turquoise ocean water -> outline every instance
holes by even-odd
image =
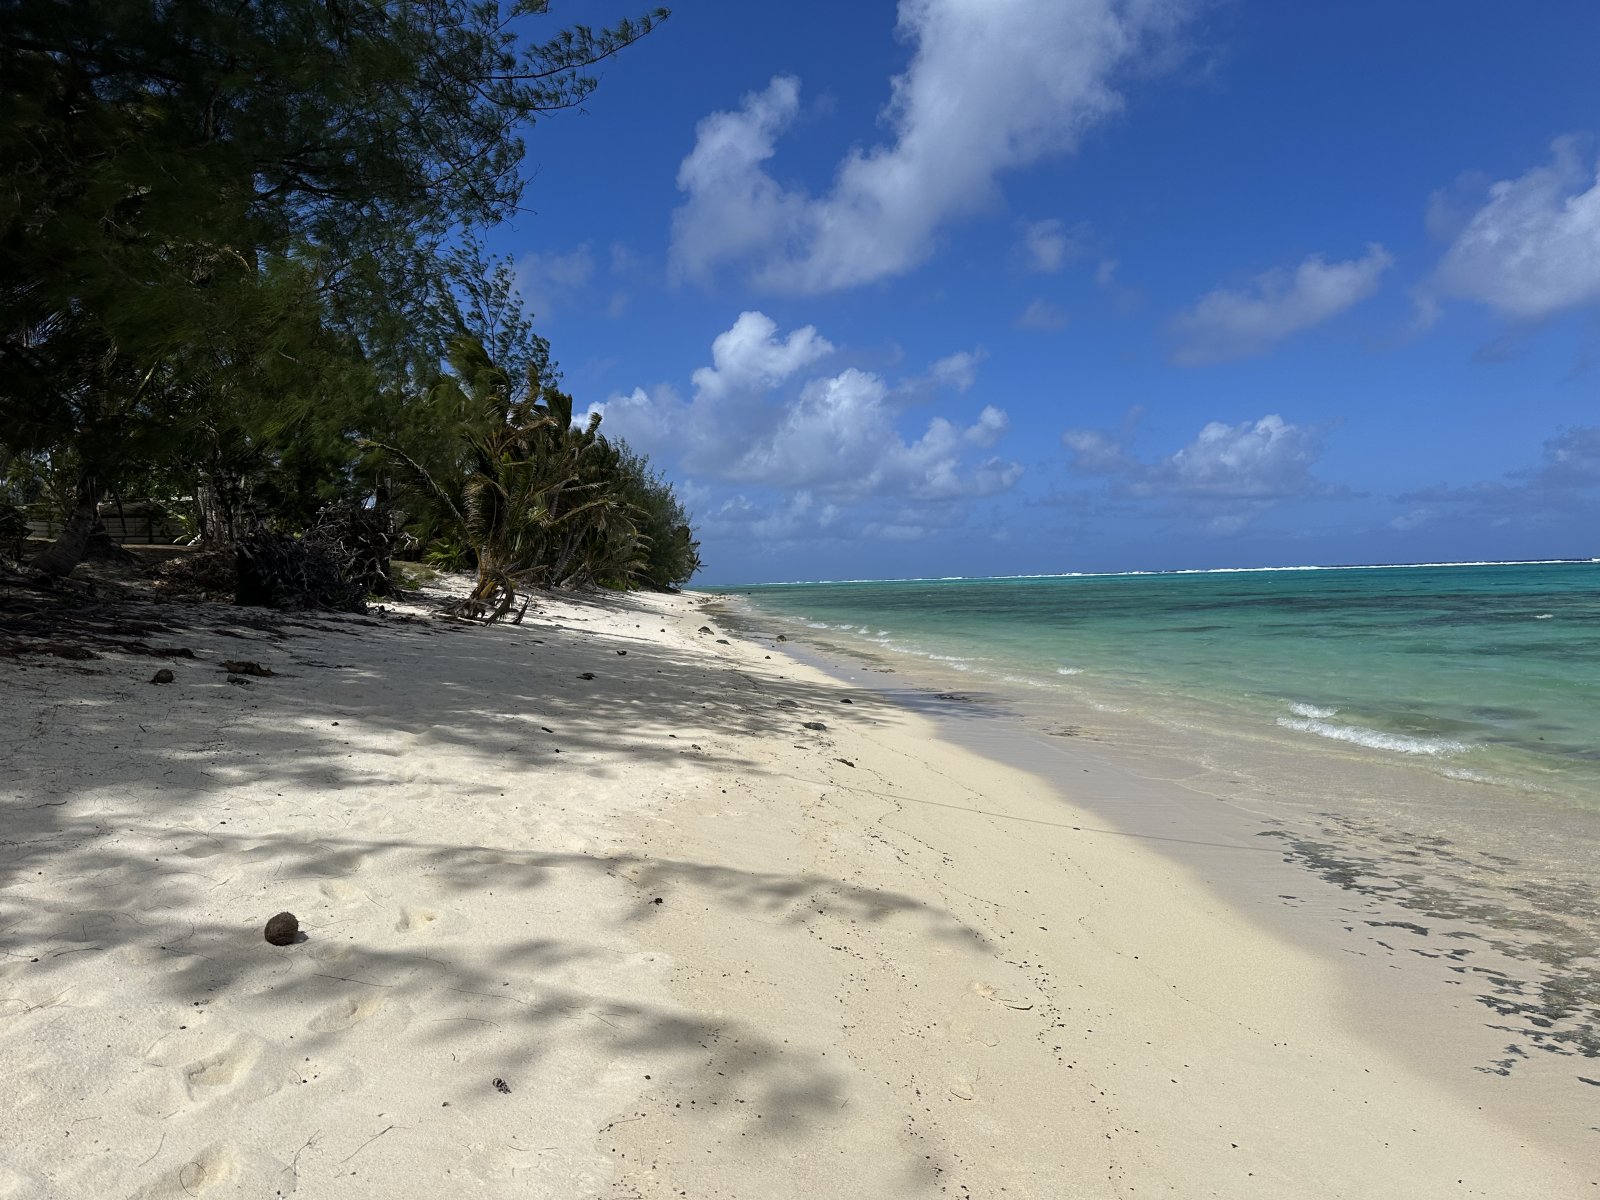
[[[1412,762],[1462,779],[1480,779],[1552,793],[1600,808],[1600,562],[1309,569],[767,585],[733,590],[760,612],[829,639],[957,672],[975,688],[1026,689],[1036,702],[1092,705],[1105,711],[1249,730],[1289,743],[1356,746],[1367,754]]]

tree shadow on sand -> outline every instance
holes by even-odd
[[[586,876],[617,877],[637,893],[610,925],[618,940],[646,931],[665,906],[696,903],[721,916],[800,926],[823,913],[859,923],[895,923],[981,953],[983,935],[916,897],[816,874],[749,871],[722,863],[520,845],[457,844],[360,829],[355,823],[375,813],[438,802],[443,787],[454,804],[525,790],[531,804],[641,762],[681,772],[685,786],[733,772],[758,784],[763,767],[737,749],[744,738],[816,739],[803,721],[842,717],[838,688],[791,679],[757,680],[720,656],[663,647],[653,611],[637,605],[638,634],[546,628],[534,617],[518,631],[366,618],[293,618],[214,607],[131,603],[46,632],[13,624],[1,669],[18,722],[0,740],[11,780],[0,801],[0,1031],[25,1037],[29,1023],[47,1020],[80,963],[107,955],[175,1008],[230,1001],[302,1009],[308,1018],[303,1044],[313,1050],[381,995],[381,1007],[427,1014],[415,1037],[443,1046],[496,1038],[513,1071],[574,1042],[607,1056],[644,1052],[676,1064],[700,1104],[740,1100],[760,1133],[781,1136],[840,1106],[843,1077],[829,1062],[740,1023],[633,1000],[622,978],[615,988],[575,987],[570,969],[620,952],[554,933],[440,931],[414,945],[368,945],[341,933],[340,905],[302,916],[310,941],[278,949],[262,942],[261,923],[274,907],[223,917],[206,898],[219,887],[272,897],[295,883],[347,886],[365,863],[427,879],[464,914],[482,893],[524,892],[534,905],[542,888]],[[266,791],[315,795],[303,829],[259,829],[248,798]],[[413,764],[446,748],[482,769],[418,796]],[[159,721],[151,721],[151,655],[128,644],[193,653],[165,658],[178,680],[157,690]],[[218,665],[224,658],[259,661],[275,675],[241,682]],[[391,773],[356,765],[357,748],[396,764]],[[83,647],[95,658],[40,652],[43,644]],[[349,827],[335,831],[342,804],[355,796]]]

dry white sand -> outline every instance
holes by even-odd
[[[169,663],[105,647],[89,662],[29,654],[0,662],[0,1197],[921,1197],[1570,1197],[1600,1194],[1582,1148],[1543,1144],[1397,1057],[1352,1018],[1329,963],[1250,922],[1144,842],[1088,830],[1093,821],[1038,780],[932,739],[927,722],[752,643],[705,633],[696,597],[551,602],[516,629],[211,610],[151,609],[174,628],[111,636],[195,651]],[[260,928],[279,909],[298,914],[307,940],[274,948]],[[254,659],[276,674],[232,684],[221,659]],[[176,682],[146,682],[164,664]]]

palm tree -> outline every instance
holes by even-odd
[[[455,487],[444,486],[436,475],[404,451],[385,443],[365,442],[400,464],[421,496],[435,508],[449,534],[472,548],[477,562],[477,582],[464,608],[470,613],[498,621],[516,604],[518,586],[547,586],[590,581],[628,568],[628,514],[601,466],[608,445],[599,434],[600,414],[592,414],[584,427],[573,425],[573,399],[550,382],[547,356],[532,354],[522,379],[491,360],[480,339],[463,334],[452,341],[448,358],[453,372],[435,388],[428,406],[438,420],[453,417],[460,435],[458,456],[452,465]]]

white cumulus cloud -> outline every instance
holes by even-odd
[[[1276,268],[1256,276],[1245,289],[1218,288],[1203,296],[1194,308],[1175,318],[1171,326],[1179,341],[1172,358],[1180,365],[1194,366],[1257,355],[1287,337],[1324,322],[1376,293],[1383,273],[1393,264],[1393,257],[1381,246],[1373,243],[1362,258],[1329,263],[1320,254],[1309,257],[1291,272]]]
[[[1193,497],[1212,497],[1226,499],[1288,499],[1324,490],[1310,472],[1319,452],[1315,433],[1305,427],[1286,422],[1280,415],[1270,414],[1255,421],[1231,425],[1213,421],[1204,426],[1196,439],[1153,467],[1138,485],[1148,492],[1164,492]]]
[[[1600,303],[1600,165],[1592,166],[1580,155],[1576,138],[1562,138],[1554,143],[1552,161],[1513,179],[1492,183],[1482,204],[1467,219],[1442,258],[1424,292],[1424,302],[1453,298],[1480,302],[1516,320],[1536,320],[1572,308]]]
[[[1097,430],[1073,429],[1062,434],[1072,468],[1081,474],[1107,477],[1112,495],[1128,500],[1163,499],[1181,504],[1181,512],[1199,519],[1214,532],[1233,532],[1262,511],[1280,502],[1341,494],[1341,490],[1318,479],[1312,471],[1320,454],[1320,440],[1316,429],[1286,421],[1278,414],[1269,414],[1251,422],[1208,422],[1193,441],[1163,457],[1148,461],[1132,454],[1124,441]]]
[[[685,471],[702,479],[808,493],[823,503],[854,503],[873,496],[933,501],[989,496],[1013,487],[1023,474],[1021,465],[993,457],[974,461],[979,451],[993,447],[1010,427],[1004,411],[985,405],[970,424],[935,415],[914,437],[900,430],[907,397],[920,390],[892,386],[880,374],[851,367],[832,373],[811,371],[835,349],[810,325],[784,335],[762,312],[746,312],[712,343],[712,364],[693,372],[693,393],[686,402],[670,387],[614,395],[599,407],[608,428],[647,453],[673,457]],[[963,352],[936,361],[924,377],[960,392],[973,385],[979,353]]]
[[[695,146],[679,167],[678,185],[687,198],[674,215],[672,263],[679,275],[704,278],[726,263],[748,264],[757,282],[772,289],[814,294],[902,274],[926,260],[946,224],[995,202],[1000,174],[1073,149],[1083,132],[1123,106],[1115,77],[1141,59],[1154,38],[1173,29],[1189,9],[1189,0],[900,0],[897,30],[915,48],[908,69],[892,79],[884,119],[892,139],[843,157],[830,190],[820,196],[782,185],[767,170],[778,138],[799,114],[799,80],[776,76],[764,90],[747,96],[738,110],[715,113],[699,124]],[[1041,263],[1068,253],[1064,239],[1057,251],[1046,232]]]

